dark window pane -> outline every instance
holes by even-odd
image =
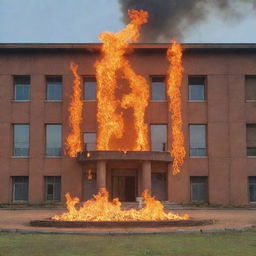
[[[166,151],[167,149],[167,125],[151,125],[151,150],[154,151]]]
[[[25,124],[23,125],[19,124],[15,124],[13,130],[14,128],[14,139],[13,137],[14,144],[14,148],[13,155],[16,156],[25,156],[25,157],[29,155],[29,125]]]
[[[62,144],[61,140],[62,136],[62,125],[56,125],[48,124],[50,125],[46,125],[46,155],[49,156],[61,156],[61,150]]]
[[[18,77],[14,77],[14,100],[19,101],[29,100],[30,98],[30,77],[26,76],[16,76]]]
[[[245,79],[245,92],[246,100],[256,100],[256,76],[247,76]]]
[[[256,176],[251,176],[253,177],[249,177],[249,201],[252,202],[256,202]]]
[[[189,80],[189,100],[194,101],[204,101],[205,99],[205,77],[190,77]]]
[[[52,101],[56,100],[57,101],[62,100],[62,77],[47,77],[47,100],[52,100]]]
[[[84,133],[84,142],[85,150],[88,151],[92,151],[96,150],[96,133]]]
[[[160,101],[165,101],[166,99],[166,92],[165,77],[152,77],[151,82],[151,100]]]
[[[59,201],[60,199],[60,176],[47,176],[46,179],[46,200],[51,201]]]
[[[191,177],[191,201],[196,201],[207,202],[208,200],[208,178],[206,177]]]
[[[55,183],[54,188],[53,200],[56,201],[60,201],[60,184],[59,183]]]
[[[16,201],[27,201],[28,199],[28,177],[26,176],[16,176],[18,177],[13,177],[13,200]]]
[[[256,124],[247,124],[246,127],[246,135],[247,151],[247,156],[256,156]]]
[[[189,126],[190,140],[190,156],[205,156],[207,155],[206,140],[206,125],[191,125]]]
[[[96,100],[96,78],[94,77],[88,77],[84,78],[84,100]]]

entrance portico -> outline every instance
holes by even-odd
[[[152,181],[155,181],[154,191],[160,195],[166,194],[160,190],[166,190],[167,187],[165,175],[168,169],[168,165],[172,160],[168,152],[156,152],[134,151],[123,152],[119,151],[92,151],[88,152],[78,153],[77,160],[83,164],[85,170],[91,169],[96,175],[96,182],[95,193],[102,188],[106,188],[109,192],[112,198],[118,197],[122,201],[135,201],[137,196],[140,196],[143,191],[148,190],[151,194],[152,188]],[[159,175],[154,175],[154,179],[152,180],[152,173]],[[152,164],[155,170],[152,171]],[[162,200],[164,200],[164,196],[162,196]],[[160,168],[157,166],[163,166]]]

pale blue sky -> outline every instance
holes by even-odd
[[[106,30],[116,32],[124,26],[121,20],[122,14],[119,8],[118,0],[0,0],[0,43],[81,43],[98,42],[97,38],[99,33]],[[250,43],[256,43],[256,13],[252,13],[240,22],[225,22],[218,17],[218,13],[213,10],[209,12],[209,19],[197,25],[186,34],[184,42],[197,43],[219,42]]]

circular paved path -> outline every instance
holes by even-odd
[[[63,210],[59,210],[53,209],[49,210],[44,209],[22,210],[14,210],[0,209],[0,231],[3,232],[37,233],[69,233],[92,234],[108,234],[147,233],[156,233],[191,232],[214,232],[236,230],[243,230],[256,227],[256,209],[227,209],[229,210],[218,209],[214,210],[210,209],[184,210],[176,210],[172,211],[181,215],[188,214],[193,218],[200,219],[212,219],[217,220],[215,224],[207,226],[187,227],[150,228],[130,228],[116,229],[92,228],[88,229],[78,228],[43,228],[31,227],[29,224],[30,220],[40,219],[44,219],[63,212]]]

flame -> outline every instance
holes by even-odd
[[[171,116],[171,123],[172,145],[169,153],[173,156],[172,173],[175,175],[180,172],[180,169],[183,164],[186,153],[184,143],[184,137],[182,129],[181,93],[180,89],[181,87],[183,70],[182,61],[182,49],[181,45],[174,41],[170,47],[167,52],[167,56],[170,63],[170,66],[168,71],[167,84],[167,92],[169,100],[169,109]]]
[[[148,103],[149,91],[146,79],[138,75],[134,72],[125,56],[129,48],[129,41],[137,42],[139,35],[139,30],[141,25],[147,22],[148,14],[146,11],[140,10],[129,10],[128,12],[131,22],[122,30],[116,33],[107,32],[100,34],[99,38],[103,43],[101,51],[102,51],[102,58],[96,62],[97,90],[97,119],[98,123],[97,146],[97,150],[111,150],[110,145],[110,141],[111,137],[122,138],[124,131],[124,122],[122,113],[117,113],[117,109],[120,105],[124,108],[132,107],[134,110],[136,137],[137,137],[136,141],[135,150],[148,150],[148,132],[147,127],[144,122],[144,113]],[[117,99],[115,94],[118,87],[117,79],[119,74],[123,74],[123,77],[128,80],[131,93],[123,97],[121,101]],[[120,150],[127,150],[124,148]]]
[[[90,169],[88,170],[88,174],[87,178],[88,180],[92,180],[93,176],[92,174],[92,170]]]
[[[72,72],[74,77],[73,86],[73,91],[72,93],[70,105],[68,110],[69,112],[69,124],[71,128],[71,130],[66,139],[66,153],[71,157],[76,157],[77,153],[84,151],[82,150],[81,129],[82,117],[83,105],[82,96],[81,81],[80,77],[77,71],[79,66],[72,62],[70,64],[70,68]]]
[[[145,206],[138,210],[134,209],[126,210],[121,210],[121,203],[118,198],[113,199],[113,202],[109,201],[109,194],[106,189],[101,189],[98,194],[94,195],[92,199],[87,201],[83,203],[81,207],[76,207],[80,202],[79,198],[76,197],[72,198],[68,192],[65,196],[66,198],[66,203],[68,212],[53,217],[51,218],[55,220],[70,221],[143,221],[166,220],[174,220],[189,219],[188,215],[181,216],[174,214],[170,212],[168,213],[164,211],[164,207],[161,202],[150,196],[146,189],[143,193],[143,202]]]

